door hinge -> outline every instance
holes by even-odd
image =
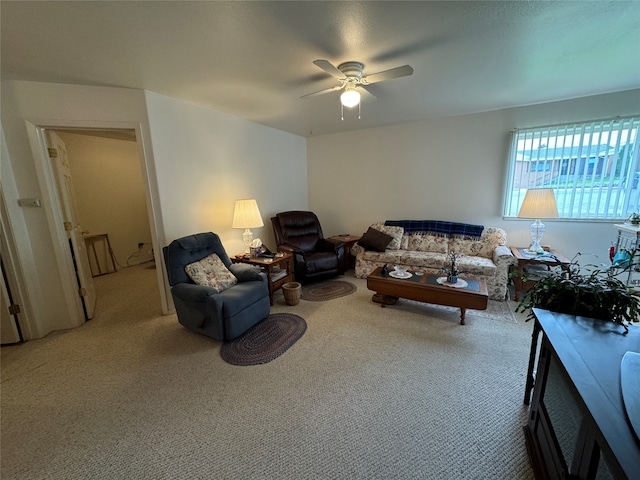
[[[82,288],[79,289],[79,294],[82,298],[83,297],[87,295],[87,293],[86,289],[82,287]]]
[[[47,149],[49,157],[52,158],[57,158],[58,154],[57,155],[57,150],[54,148],[48,147]]]
[[[71,231],[73,230],[73,226],[71,222],[64,222],[64,227],[65,231]]]
[[[17,304],[13,304],[15,305],[10,305],[8,308],[10,314],[12,315],[16,315],[20,313],[21,313],[20,306]]]

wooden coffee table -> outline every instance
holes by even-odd
[[[464,279],[469,285],[463,288],[437,284],[438,275],[417,275],[413,274],[411,278],[405,279],[399,279],[386,275],[382,276],[380,266],[367,277],[367,288],[375,292],[372,299],[383,307],[388,304],[394,304],[399,297],[423,302],[460,308],[461,312],[461,325],[465,325],[465,317],[466,309],[485,310],[488,304],[488,295],[486,283],[483,279],[474,280]]]

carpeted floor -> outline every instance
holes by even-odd
[[[522,403],[532,325],[519,316],[487,316],[487,312],[467,311],[467,325],[460,326],[458,312],[405,300],[385,309],[373,303],[365,282],[347,274],[344,279],[357,285],[356,293],[326,302],[303,302],[288,307],[280,291],[271,312],[293,313],[306,319],[308,330],[286,353],[266,364],[239,368],[222,361],[219,342],[183,329],[174,316],[161,316],[154,271],[143,266],[96,278],[99,296],[96,317],[84,326],[21,345],[2,348],[1,479],[342,479],[534,479],[526,454],[522,430],[528,411]]]

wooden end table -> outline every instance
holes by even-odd
[[[565,267],[570,264],[570,260],[555,250],[550,249],[543,254],[530,254],[526,252],[527,247],[509,247],[517,262],[517,267],[518,275],[514,276],[515,296],[515,300],[519,301],[522,292],[528,290],[533,285],[534,281],[530,280],[525,282],[521,279],[526,265],[544,265],[549,267],[554,266],[561,266]]]
[[[274,292],[281,288],[283,284],[295,281],[294,272],[293,255],[289,253],[284,253],[279,257],[270,258],[264,257],[250,257],[240,253],[231,259],[233,263],[245,263],[260,267],[262,271],[266,274],[268,281],[270,304],[273,305],[273,296]]]
[[[355,268],[355,257],[351,255],[351,250],[353,246],[362,236],[358,236],[349,234],[345,234],[343,235],[336,235],[329,237],[329,239],[344,242],[344,251],[346,259],[346,268],[351,269]]]

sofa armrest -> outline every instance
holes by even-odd
[[[357,255],[366,251],[367,250],[356,242],[351,248],[350,252],[352,256],[357,256]]]
[[[493,256],[493,260],[497,267],[507,267],[515,264],[516,260],[508,247],[503,245],[500,245],[495,248]]]

